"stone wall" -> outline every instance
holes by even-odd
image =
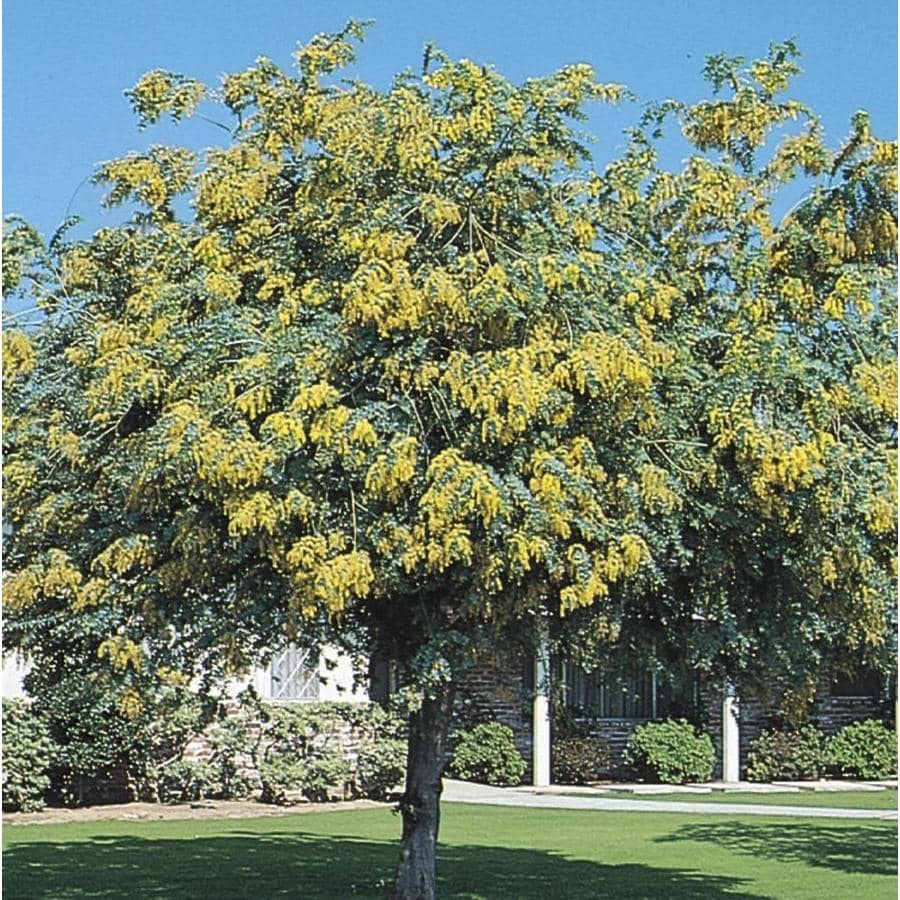
[[[332,728],[319,736],[322,741],[336,742],[340,746],[341,754],[351,767],[351,771],[355,770],[360,746],[366,735],[364,729],[355,727],[350,723],[335,717]],[[193,737],[186,746],[182,758],[190,762],[209,762],[213,757],[215,752],[210,737],[210,728],[214,727],[214,723],[202,733]],[[261,786],[260,780],[253,757],[250,753],[239,754],[236,760],[238,774],[250,779],[251,783]],[[249,744],[254,745],[260,736],[261,726],[257,721],[248,724]],[[239,706],[236,701],[226,705],[225,716],[238,714]],[[300,792],[289,792],[290,799],[302,799]],[[333,701],[317,701],[315,705],[326,707]],[[347,701],[340,701],[341,705],[345,705]],[[342,795],[334,799],[345,799]],[[279,705],[273,701],[271,705]]]

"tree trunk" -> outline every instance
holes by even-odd
[[[439,804],[447,750],[447,738],[453,705],[454,689],[448,685],[441,693],[433,698],[426,697],[420,710],[410,715],[405,791],[400,803],[403,825],[400,858],[395,886],[391,896],[392,900],[433,900],[437,897],[435,871],[435,856],[440,816]]]

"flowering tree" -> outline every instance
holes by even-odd
[[[811,113],[781,96],[796,68],[792,45],[777,46],[758,63],[713,57],[706,67],[716,98],[692,107],[650,106],[624,154],[598,175],[572,126],[588,101],[616,102],[626,93],[580,64],[516,86],[491,69],[428,51],[421,76],[401,75],[387,92],[329,78],[351,59],[362,28],[353,22],[340,34],[318,36],[297,52],[298,76],[289,76],[265,58],[211,90],[179,75],[154,70],[128,94],[143,127],[215,100],[233,115],[232,141],[200,158],[184,148],[158,147],[101,166],[110,202],[136,205],[132,221],[76,243],[58,237],[48,247],[22,222],[7,231],[6,294],[35,296],[43,321],[4,332],[6,394],[7,640],[39,656],[66,644],[73,621],[85,623],[78,644],[117,677],[121,710],[136,715],[152,682],[235,671],[288,636],[301,642],[339,641],[352,652],[385,654],[398,662],[410,687],[412,708],[397,897],[433,897],[441,779],[456,677],[497,641],[527,643],[541,630],[570,651],[617,643],[663,656],[676,647],[707,671],[751,675],[776,664],[800,678],[827,661],[884,655],[894,564],[896,145],[875,140],[861,115],[840,152],[827,150]],[[697,150],[678,173],[658,168],[654,141],[672,118]],[[772,212],[783,184],[810,178],[809,197],[779,221]],[[787,123],[786,138],[767,150],[769,134]]]

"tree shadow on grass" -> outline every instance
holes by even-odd
[[[297,833],[252,833],[237,830],[220,836],[162,840],[112,835],[71,843],[16,842],[4,852],[3,888],[6,900],[70,900],[74,898],[204,898],[226,900],[290,897],[317,900],[346,900],[383,897],[397,857],[395,843]],[[443,900],[544,900],[593,900],[597,898],[666,898],[670,900],[760,896],[746,893],[747,879],[709,875],[691,870],[633,864],[609,865],[570,859],[543,851],[468,845],[441,849],[438,864],[440,893]]]
[[[729,822],[685,825],[670,835],[657,838],[657,842],[693,841],[714,843],[730,851],[755,857],[826,868],[852,874],[897,875],[897,827],[891,823],[863,823],[855,820],[847,825],[802,823],[764,824]]]

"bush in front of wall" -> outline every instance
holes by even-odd
[[[638,777],[647,781],[669,784],[678,784],[708,781],[712,776],[715,764],[715,751],[709,735],[700,733],[685,719],[660,722],[650,722],[637,727],[629,738],[624,753],[624,761],[635,770]]]
[[[392,790],[403,782],[406,770],[407,752],[407,742],[401,738],[377,737],[363,741],[358,750],[355,788],[358,795],[369,799],[380,800],[387,800]]]
[[[748,756],[747,775],[750,781],[767,782],[778,780],[815,780],[822,776],[829,762],[829,758],[824,735],[812,725],[807,724],[795,729],[776,730],[772,729],[763,731],[751,744]]]
[[[50,786],[49,769],[52,761],[53,747],[46,722],[24,700],[2,698],[3,761],[2,803],[4,810],[29,812],[44,809],[45,795]]]
[[[611,765],[612,759],[607,743],[599,737],[583,736],[562,736],[554,738],[551,749],[552,781],[557,784],[582,785],[597,781],[605,770]]]
[[[493,722],[479,724],[470,730],[457,731],[454,736],[454,750],[449,772],[453,777],[468,781],[501,786],[519,785],[525,772],[526,762],[515,746],[512,729],[500,723]]]
[[[208,763],[191,761],[181,759],[160,767],[155,774],[157,796],[160,802],[167,803],[182,801],[197,801],[220,794],[220,786],[217,780],[214,766]]]
[[[828,750],[831,762],[843,776],[866,779],[884,779],[897,774],[897,734],[878,720],[867,720],[849,724],[828,742]]]

